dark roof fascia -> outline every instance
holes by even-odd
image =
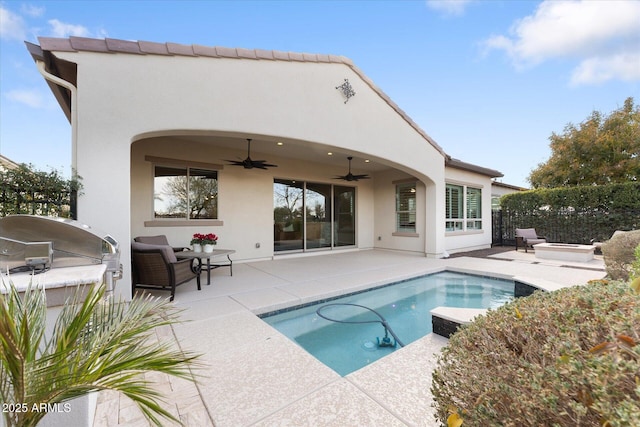
[[[500,172],[496,170],[491,169],[468,163],[447,156],[445,162],[445,166],[466,171],[473,172],[478,174],[487,176],[492,178],[503,177],[504,175]]]
[[[519,191],[527,191],[530,189],[528,188],[522,187],[497,181],[492,181],[492,186],[495,186],[509,189]]]
[[[50,73],[75,85],[77,75],[75,65],[64,60],[67,70],[70,65],[73,69],[72,76],[63,76],[60,70],[62,67],[61,61],[57,58],[49,51],[45,51],[39,46],[29,42],[25,41],[27,49],[36,63],[41,60],[45,65],[45,70]],[[69,90],[52,82],[45,78],[45,80],[68,120],[71,124],[71,94]]]
[[[25,46],[26,44],[27,49],[33,58],[35,60],[39,60],[44,61],[44,52],[41,46],[25,41]]]
[[[84,51],[102,53],[120,53],[144,55],[187,56],[200,56],[218,58],[233,58],[238,59],[328,63],[344,64],[353,70],[373,91],[411,126],[424,139],[444,157],[447,156],[443,149],[358,68],[354,64],[349,58],[343,56],[289,52],[284,51],[217,47],[211,47],[196,45],[185,45],[174,43],[160,43],[144,41],[132,41],[113,39],[96,39],[72,36],[68,38],[61,38],[39,37],[41,52],[45,54],[57,51],[72,52]]]

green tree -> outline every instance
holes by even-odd
[[[4,170],[0,169],[0,217],[15,214],[29,214],[66,217],[70,216],[71,193],[81,190],[80,176],[70,179],[64,178],[57,170],[43,171],[36,170],[33,165],[21,164],[16,168]]]
[[[174,218],[183,215],[188,211],[188,218],[195,219],[217,219],[218,182],[216,178],[213,178],[207,175],[197,175],[193,172],[189,177],[183,176],[172,177],[167,183],[164,189],[165,194],[169,194],[173,197],[173,201],[169,206],[168,211]]]
[[[45,336],[47,309],[44,289],[30,286],[22,296],[11,283],[7,285],[1,280],[0,285],[9,291],[0,298],[0,403],[9,410],[3,412],[4,421],[8,427],[35,427],[47,412],[32,409],[42,404],[55,405],[98,390],[117,390],[135,402],[149,421],[157,425],[163,425],[159,417],[180,422],[157,401],[163,396],[144,377],[144,372],[159,372],[190,380],[194,379],[190,367],[196,367],[196,355],[182,351],[175,345],[153,341],[154,328],[176,322],[178,313],[168,301],[151,298],[134,298],[130,303],[114,301],[112,297],[105,297],[105,286],[91,286],[82,302],[80,297],[85,290],[80,288],[73,299],[67,302],[58,317],[53,331],[49,337]]]
[[[550,188],[564,186],[597,185],[635,181],[640,180],[640,106],[634,104],[634,98],[630,97],[625,100],[623,107],[606,116],[596,110],[583,122],[577,126],[569,123],[560,135],[553,133],[550,137],[551,157],[544,163],[539,164],[529,175],[528,180],[534,188]]]

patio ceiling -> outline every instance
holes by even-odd
[[[384,160],[328,145],[273,137],[266,138],[256,137],[249,134],[244,138],[223,136],[199,135],[187,135],[171,136],[172,139],[200,144],[213,145],[220,148],[238,150],[238,157],[243,159],[246,157],[247,143],[246,138],[252,138],[251,147],[251,158],[266,160],[277,163],[277,158],[289,158],[304,162],[309,162],[335,168],[348,168],[347,156],[353,156],[352,169],[372,173],[390,169],[390,164],[385,164]],[[226,164],[222,158],[214,161]]]

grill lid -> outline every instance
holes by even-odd
[[[53,250],[53,259],[51,267],[58,267],[105,263],[113,264],[117,267],[119,263],[119,243],[109,235],[98,232],[87,225],[71,219],[26,215],[13,215],[0,218],[0,255],[4,258],[9,257],[9,264],[19,261],[10,253],[6,253],[8,244],[6,239],[12,240],[11,248],[15,248],[15,242],[27,243],[32,242],[50,242]]]

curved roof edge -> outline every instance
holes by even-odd
[[[40,49],[35,49],[36,45],[26,44],[34,60],[42,60],[45,52],[76,52],[81,51],[105,53],[120,53],[144,55],[187,56],[199,56],[217,58],[232,58],[239,59],[301,62],[334,63],[345,65],[349,67],[375,92],[433,147],[446,158],[446,154],[442,148],[370,79],[347,57],[332,55],[289,52],[273,50],[252,49],[202,46],[203,45],[187,45],[175,43],[162,43],[143,41],[132,41],[108,38],[98,39],[71,36],[67,38],[38,37],[40,44]]]

